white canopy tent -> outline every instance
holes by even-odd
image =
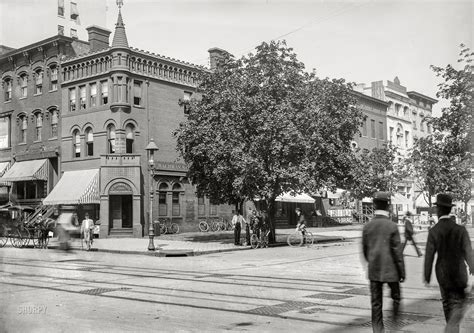
[[[290,191],[280,195],[275,199],[275,201],[284,202],[305,203],[313,203],[316,201],[312,197],[306,194],[305,193],[292,195]]]

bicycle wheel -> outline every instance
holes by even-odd
[[[257,235],[255,234],[253,234],[250,239],[250,245],[252,249],[256,249],[259,245],[259,241]]]
[[[14,230],[9,236],[10,240],[10,244],[11,243],[13,247],[20,248],[22,245],[21,235],[19,231],[20,230]]]
[[[170,226],[170,232],[173,234],[175,234],[179,232],[179,228],[178,224],[174,223],[173,222]]]
[[[0,247],[4,247],[6,244],[8,240],[8,234],[6,229],[2,226],[1,228],[0,226]]]
[[[209,230],[209,226],[206,221],[200,221],[199,224],[199,230],[202,232],[208,232]]]
[[[296,232],[289,235],[288,234],[287,242],[289,246],[294,247],[301,246],[303,241],[303,240],[302,236],[300,232]]]
[[[217,230],[220,231],[225,231],[226,229],[225,223],[221,221],[217,222]]]
[[[210,221],[210,227],[211,231],[215,231],[214,232],[218,230],[218,224],[216,222],[212,221],[211,223]]]
[[[166,234],[167,232],[167,228],[165,224],[160,224],[160,234]]]
[[[306,246],[310,246],[313,245],[314,241],[314,237],[312,233],[307,231],[305,235],[305,244]]]

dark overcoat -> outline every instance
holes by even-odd
[[[388,217],[376,215],[369,223],[364,226],[362,240],[364,257],[368,262],[368,277],[370,281],[389,282],[398,282],[402,279],[405,279],[405,269],[401,243],[397,224],[391,221]]]
[[[471,272],[474,272],[474,267],[472,255],[472,247],[468,232],[464,226],[457,225],[453,219],[448,218],[444,218],[439,220],[437,224],[430,229],[427,242],[425,253],[424,274],[425,280],[428,284],[431,278],[432,266],[434,259],[435,253],[437,253],[437,259],[435,269],[437,279],[440,286],[447,290],[453,290],[467,287],[468,275],[466,264],[469,266]]]

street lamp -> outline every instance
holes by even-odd
[[[149,143],[145,149],[147,152],[148,163],[150,178],[149,188],[150,190],[150,196],[149,219],[149,227],[148,231],[149,237],[149,241],[148,250],[153,251],[155,250],[154,242],[154,238],[155,234],[154,235],[153,216],[153,197],[154,193],[153,182],[154,155],[155,151],[158,151],[158,147],[151,138]]]

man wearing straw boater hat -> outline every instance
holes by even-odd
[[[428,238],[425,252],[424,275],[425,282],[427,286],[430,282],[432,269],[435,253],[437,253],[437,259],[435,267],[436,276],[438,281],[442,300],[443,309],[446,321],[446,332],[459,332],[459,327],[465,312],[467,304],[468,282],[468,275],[466,264],[469,266],[470,274],[474,274],[474,264],[472,258],[472,251],[471,242],[467,231],[464,226],[457,225],[455,220],[451,218],[450,213],[453,206],[452,201],[452,197],[448,194],[443,193],[437,195],[435,204],[438,217],[438,223],[429,230]]]

